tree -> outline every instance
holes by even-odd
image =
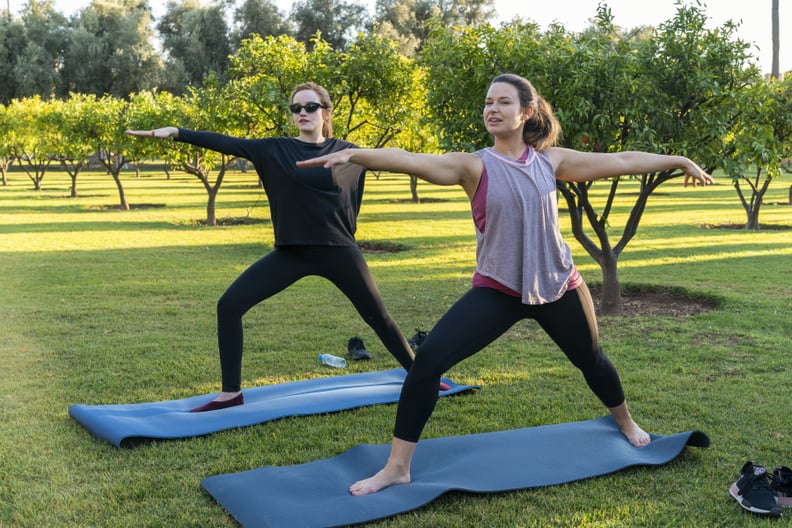
[[[86,127],[90,139],[96,147],[100,161],[115,182],[119,195],[119,209],[124,210],[129,210],[130,206],[127,200],[121,178],[121,172],[130,160],[129,152],[140,146],[134,144],[124,132],[128,128],[126,114],[129,104],[125,100],[108,95],[97,98],[97,104],[91,106],[91,111],[84,116]]]
[[[222,77],[227,69],[231,52],[228,27],[222,5],[218,4],[207,7],[201,6],[197,0],[184,0],[179,4],[169,2],[167,11],[157,26],[164,49],[168,54],[166,65],[166,72],[178,71],[180,75],[175,77],[168,74],[164,88],[174,93],[184,93],[187,86],[200,86],[211,75]]]
[[[706,28],[707,16],[701,8],[680,6],[673,18],[660,25],[651,38],[638,40],[620,53],[629,58],[615,81],[629,87],[629,93],[616,88],[616,97],[622,107],[618,121],[612,123],[613,136],[603,149],[608,151],[641,150],[694,157],[709,173],[723,163],[723,137],[741,110],[736,103],[736,96],[755,75],[757,69],[748,64],[748,45],[734,38],[735,26],[729,22],[714,30]],[[617,194],[618,178],[597,185],[610,184],[608,197],[597,214],[582,184],[561,185],[562,192],[567,200],[576,239],[600,265],[603,275],[601,306],[602,313],[620,313],[622,308],[618,265],[618,258],[635,235],[652,193],[662,184],[682,175],[681,171],[663,171],[658,173],[637,175],[640,187],[619,239],[612,243],[608,232],[609,214]],[[589,225],[598,237],[599,248],[585,236],[575,211],[585,211]],[[607,30],[610,17],[607,11],[599,10],[599,23],[602,29]],[[575,99],[561,99],[560,108],[574,107]],[[567,130],[576,127],[567,120],[563,123]],[[593,83],[588,89],[600,90]]]
[[[54,0],[30,0],[25,6],[22,12],[22,21],[25,32],[25,45],[17,50],[18,54],[13,72],[13,76],[16,87],[16,97],[27,97],[38,95],[45,99],[52,98],[59,91],[61,80],[58,69],[62,60],[62,51],[66,43],[67,29],[67,19],[54,9]]]
[[[235,28],[232,34],[232,41],[234,49],[239,49],[242,40],[254,35],[258,35],[262,37],[285,35],[290,34],[292,30],[290,26],[278,9],[277,5],[271,0],[246,0],[234,12],[234,18]]]
[[[333,94],[335,103],[334,122],[338,124],[338,136],[373,148],[396,144],[406,122],[418,117],[421,112],[421,87],[416,86],[415,67],[413,62],[400,54],[394,42],[372,34],[360,34],[355,42],[349,46],[349,50],[340,54],[338,69],[333,78],[327,80],[327,85]],[[321,62],[332,62],[332,58]]]
[[[62,71],[63,85],[61,95],[65,96],[72,92],[87,93],[102,96],[106,94],[121,98],[135,92],[158,86],[162,75],[162,65],[158,54],[152,45],[153,33],[150,28],[151,14],[146,0],[93,0],[92,4],[81,10],[72,22],[73,27],[70,40],[65,51]]]
[[[53,152],[57,150],[57,135],[51,106],[37,96],[29,98],[13,100],[6,110],[10,129],[5,139],[13,156],[20,164],[32,182],[36,191],[41,190],[44,177],[48,169],[54,160]]]
[[[765,193],[773,180],[781,176],[784,161],[792,157],[792,76],[787,76],[782,80],[766,80],[759,79],[751,86],[741,91],[738,105],[741,110],[739,117],[728,135],[726,151],[730,154],[726,159],[725,171],[732,177],[733,183],[747,216],[745,229],[760,230],[759,214]]]
[[[404,57],[399,51],[395,42],[374,34],[360,34],[347,52],[340,53],[340,63],[334,78],[327,81],[335,102],[334,122],[338,124],[338,136],[368,147],[393,146],[412,150],[429,151],[437,149],[434,134],[426,134],[424,71],[415,65],[415,60]],[[411,198],[415,203],[420,201],[417,190],[417,178],[410,175]],[[314,55],[318,55],[320,47],[314,49]],[[321,62],[331,63],[330,59]]]
[[[397,41],[401,52],[408,56],[413,56],[421,50],[429,34],[431,20],[435,18],[440,27],[468,27],[477,26],[489,22],[494,15],[493,0],[443,0],[439,1],[417,0],[377,0],[375,10],[377,14],[374,23],[377,33],[383,37]]]
[[[28,45],[24,27],[20,21],[9,16],[0,16],[0,77],[3,81],[0,85],[0,103],[9,104],[12,99],[21,97],[15,75],[20,58],[19,50],[23,49]]]
[[[304,43],[310,50],[313,46],[313,38],[318,33],[334,49],[343,51],[358,32],[363,31],[368,23],[368,12],[364,5],[350,1],[340,0],[298,0],[293,6],[289,17],[296,27],[294,35],[297,40]]]
[[[100,104],[93,94],[72,94],[69,98],[63,101],[55,100],[49,103],[52,107],[54,128],[57,132],[58,158],[62,166],[70,176],[71,182],[71,188],[70,197],[77,197],[77,179],[80,172],[88,163],[89,157],[95,153],[95,146],[91,134],[91,115],[97,112],[96,105]]]
[[[166,94],[158,94],[155,100],[150,94],[141,94],[131,101],[130,128],[147,129],[159,126],[163,123],[177,123],[185,128],[214,131],[231,135],[240,135],[244,124],[237,121],[236,114],[232,111],[233,105],[224,89],[212,81],[202,88],[190,88],[187,95],[178,99]],[[207,149],[180,142],[138,140],[141,145],[148,145],[147,153],[153,149],[162,153],[168,162],[181,167],[189,174],[197,177],[207,191],[206,222],[209,226],[217,226],[216,199],[227,171],[235,161],[235,157]]]

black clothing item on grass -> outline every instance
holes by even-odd
[[[422,344],[428,334],[427,332],[423,331],[416,327],[416,332],[412,337],[408,339],[408,343],[414,351]]]
[[[734,482],[730,488],[730,494],[742,508],[756,514],[777,517],[782,516],[782,509],[778,506],[775,494],[771,489],[770,478],[764,466],[754,465],[750,460],[742,466],[738,480]]]
[[[362,339],[356,336],[349,339],[348,344],[348,349],[347,354],[354,360],[371,359],[371,354],[367,350]]]

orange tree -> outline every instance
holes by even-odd
[[[326,65],[337,64],[336,68],[327,72],[329,89],[337,103],[334,117],[344,138],[360,145],[374,148],[386,146],[425,151],[436,149],[435,135],[426,133],[425,104],[426,91],[423,82],[423,71],[413,60],[402,55],[396,42],[378,35],[361,33],[344,53],[332,53],[337,59],[316,57]],[[410,174],[410,186],[412,201],[419,202],[417,179]],[[319,55],[320,48],[315,46],[313,55]]]
[[[61,165],[69,174],[71,181],[71,189],[70,194],[72,198],[77,197],[77,179],[80,172],[88,163],[90,157],[96,150],[89,131],[90,116],[98,102],[96,97],[91,94],[76,94],[72,93],[68,99],[60,101],[56,100],[52,101],[54,120],[55,126],[54,130],[58,135],[56,154],[60,161]]]
[[[36,191],[41,190],[42,182],[47,171],[52,164],[54,157],[52,153],[56,151],[57,136],[52,105],[37,96],[12,100],[8,106],[5,113],[8,127],[2,141],[8,151],[23,169],[33,184]]]
[[[725,169],[732,180],[746,215],[745,229],[756,230],[760,229],[759,214],[764,196],[771,182],[782,175],[782,164],[792,157],[792,75],[788,75],[782,80],[768,80],[758,79],[749,87],[741,92],[741,98],[738,107],[742,110],[727,138]]]
[[[239,123],[234,119],[233,101],[229,99],[225,90],[210,80],[202,88],[189,88],[186,95],[178,98],[167,92],[156,93],[143,92],[132,97],[127,115],[129,129],[150,129],[166,126],[175,126],[199,130],[206,130],[238,136],[242,131]],[[207,193],[206,224],[212,226],[217,225],[216,199],[228,170],[235,161],[235,157],[185,143],[168,140],[163,141],[140,138],[136,141],[138,155],[162,157],[167,164],[180,167],[187,173],[199,179]]]

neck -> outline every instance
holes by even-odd
[[[501,138],[495,137],[493,148],[499,153],[507,157],[514,159],[518,159],[522,156],[528,146],[523,140],[522,135],[516,135],[506,138]]]
[[[297,138],[299,140],[310,143],[321,143],[326,140],[321,132],[318,131],[314,133],[310,133],[300,132]]]

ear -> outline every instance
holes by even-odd
[[[534,106],[529,106],[524,109],[523,113],[523,117],[525,121],[527,121],[531,119],[535,113],[536,110]]]

